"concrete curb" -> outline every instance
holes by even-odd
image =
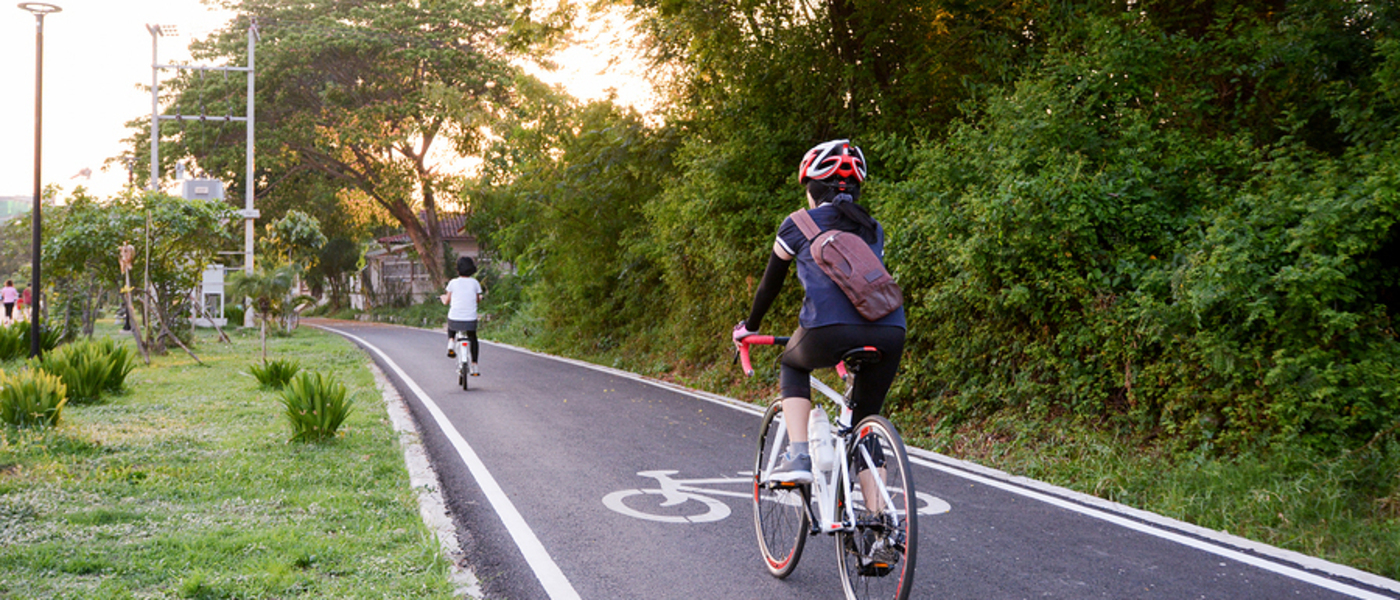
[[[386,411],[399,438],[412,487],[417,493],[420,514],[424,522],[438,539],[442,552],[452,565],[450,577],[456,588],[456,594],[464,598],[484,598],[480,581],[466,563],[454,522],[448,510],[441,492],[437,475],[429,460],[414,421],[402,397],[378,365],[371,360],[367,363],[384,400]]]

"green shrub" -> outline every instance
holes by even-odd
[[[281,401],[286,409],[285,413],[292,427],[292,441],[315,442],[333,438],[339,428],[351,411],[353,401],[347,397],[347,391],[344,385],[327,376],[317,373],[303,373],[291,381],[281,394]]]
[[[295,361],[289,361],[285,359],[277,359],[260,365],[255,364],[250,367],[250,372],[259,382],[262,388],[281,390],[290,382],[300,369],[299,363]]]
[[[0,420],[17,427],[56,426],[60,422],[62,410],[67,401],[67,388],[58,377],[45,372],[33,369],[28,369],[11,376],[0,370]]]
[[[32,327],[30,323],[17,321],[6,326],[0,327],[0,361],[21,359],[27,357],[31,348],[31,331]],[[46,324],[41,326],[41,346],[45,353],[55,348],[60,341],[61,331]]]
[[[28,349],[22,330],[28,326],[26,323],[15,323],[0,328],[0,361],[17,360],[27,355]]]
[[[62,340],[62,327],[55,327],[47,322],[40,325],[40,346],[43,352],[48,352],[56,348]],[[31,323],[15,323],[10,326],[20,329],[22,351],[26,356],[32,344],[31,340],[32,328]]]
[[[75,403],[99,403],[107,391],[114,371],[118,370],[100,343],[85,340],[81,342],[65,345],[51,352],[47,352],[38,359],[28,360],[31,369],[41,370],[61,378],[68,391],[68,398]],[[125,373],[120,377],[125,378]]]
[[[130,346],[118,343],[110,338],[106,338],[101,340],[92,342],[97,350],[104,355],[112,367],[103,389],[111,393],[119,393],[125,390],[127,376],[137,367],[137,360]]]

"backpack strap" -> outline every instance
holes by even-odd
[[[800,230],[809,241],[813,240],[822,231],[805,209],[800,209],[790,214],[789,218],[793,220]]]

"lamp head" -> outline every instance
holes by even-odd
[[[151,35],[161,37],[179,37],[178,29],[176,25],[147,24],[146,27],[151,34]]]
[[[52,4],[41,2],[23,2],[16,5],[20,8],[36,15],[41,16],[62,11],[62,8]]]

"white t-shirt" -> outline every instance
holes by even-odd
[[[472,277],[458,277],[448,282],[446,290],[451,295],[448,319],[455,321],[473,321],[478,320],[478,295],[482,293],[483,289],[480,283]]]

